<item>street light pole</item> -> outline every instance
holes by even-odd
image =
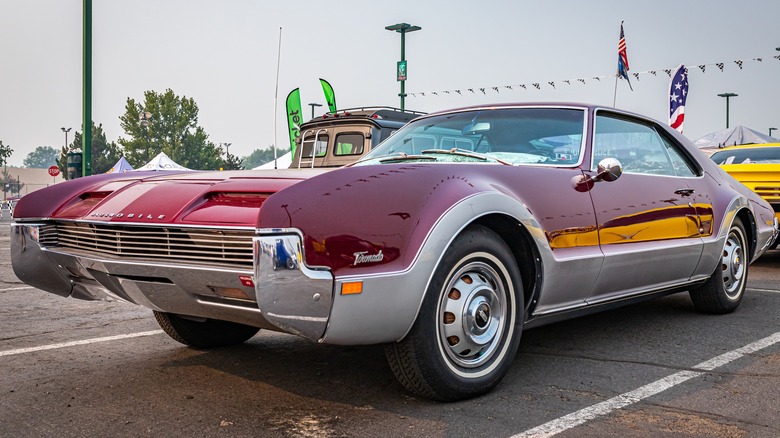
[[[310,103],[307,105],[311,106],[311,117],[313,120],[314,116],[315,107],[321,107],[322,105],[323,104],[314,103]]]
[[[772,131],[774,130],[776,130],[779,128],[774,127],[770,127],[769,129],[768,127],[768,134],[771,138],[772,135]]]
[[[144,129],[145,144],[146,154],[146,162],[148,163],[150,159],[149,152],[148,131],[148,127],[150,123],[151,113],[149,112],[144,112],[139,115],[139,120],[140,124]]]
[[[729,101],[731,97],[737,97],[738,95],[739,94],[731,93],[722,93],[717,96],[722,97],[726,98],[726,129],[730,128],[729,127]]]
[[[66,152],[68,148],[68,133],[72,128],[70,127],[66,129],[65,127],[61,127],[61,129],[65,134],[65,148]]]
[[[405,90],[405,83],[407,75],[407,71],[405,53],[405,33],[421,30],[421,26],[416,26],[405,23],[399,23],[394,25],[386,26],[384,29],[397,32],[401,34],[401,59],[397,66],[397,79],[400,83],[400,109],[403,111],[405,107],[404,104],[406,95]]]

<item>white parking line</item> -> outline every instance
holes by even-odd
[[[27,353],[76,346],[85,345],[102,342],[126,339],[160,334],[165,333],[161,330],[154,330],[152,331],[140,332],[128,334],[89,339],[62,343],[52,344],[42,346],[34,347],[3,351],[0,351],[0,357],[17,355]]]
[[[780,331],[768,337],[729,352],[694,366],[692,370],[683,371],[673,374],[632,391],[628,392],[562,417],[516,435],[511,438],[533,438],[549,437],[573,428],[597,417],[602,416],[635,403],[664,391],[693,378],[703,375],[707,371],[723,366],[735,360],[780,342]]]
[[[748,288],[745,290],[750,291],[761,292],[780,293],[780,290],[766,289],[752,288]]]
[[[0,289],[0,292],[10,291],[19,290],[34,289],[33,287],[29,286],[22,286],[20,287],[16,287]]]

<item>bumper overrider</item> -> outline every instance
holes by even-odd
[[[301,232],[293,229],[257,230],[252,240],[253,267],[233,268],[176,262],[134,260],[65,247],[45,238],[44,227],[52,225],[44,221],[34,223],[12,223],[11,228],[11,253],[14,272],[20,280],[39,289],[62,296],[90,300],[124,300],[155,310],[202,318],[213,318],[296,334],[315,341],[323,339],[333,302],[334,278],[329,269],[307,267],[304,262]],[[227,297],[219,291],[243,291],[243,296]],[[252,278],[254,287],[246,284],[246,278]]]
[[[260,230],[253,243],[255,288],[258,305],[265,319],[283,331],[296,334],[314,340],[320,340],[324,334],[333,302],[333,277],[330,271],[325,268],[309,268],[304,263],[302,239],[299,231],[291,229],[275,230]]]

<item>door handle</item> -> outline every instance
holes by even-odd
[[[682,189],[678,189],[673,193],[683,196],[691,196],[694,192],[695,194],[695,190],[691,188],[680,188]]]

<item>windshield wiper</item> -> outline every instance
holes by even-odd
[[[397,161],[418,160],[436,160],[436,158],[434,157],[423,155],[411,155],[404,153],[400,153],[397,155],[393,155],[377,160],[381,163],[393,162]]]
[[[478,159],[482,161],[486,161],[491,160],[498,162],[502,164],[510,165],[510,163],[504,161],[487,155],[461,149],[457,148],[448,149],[430,149],[421,151],[424,154],[443,154],[456,155],[468,157]]]

